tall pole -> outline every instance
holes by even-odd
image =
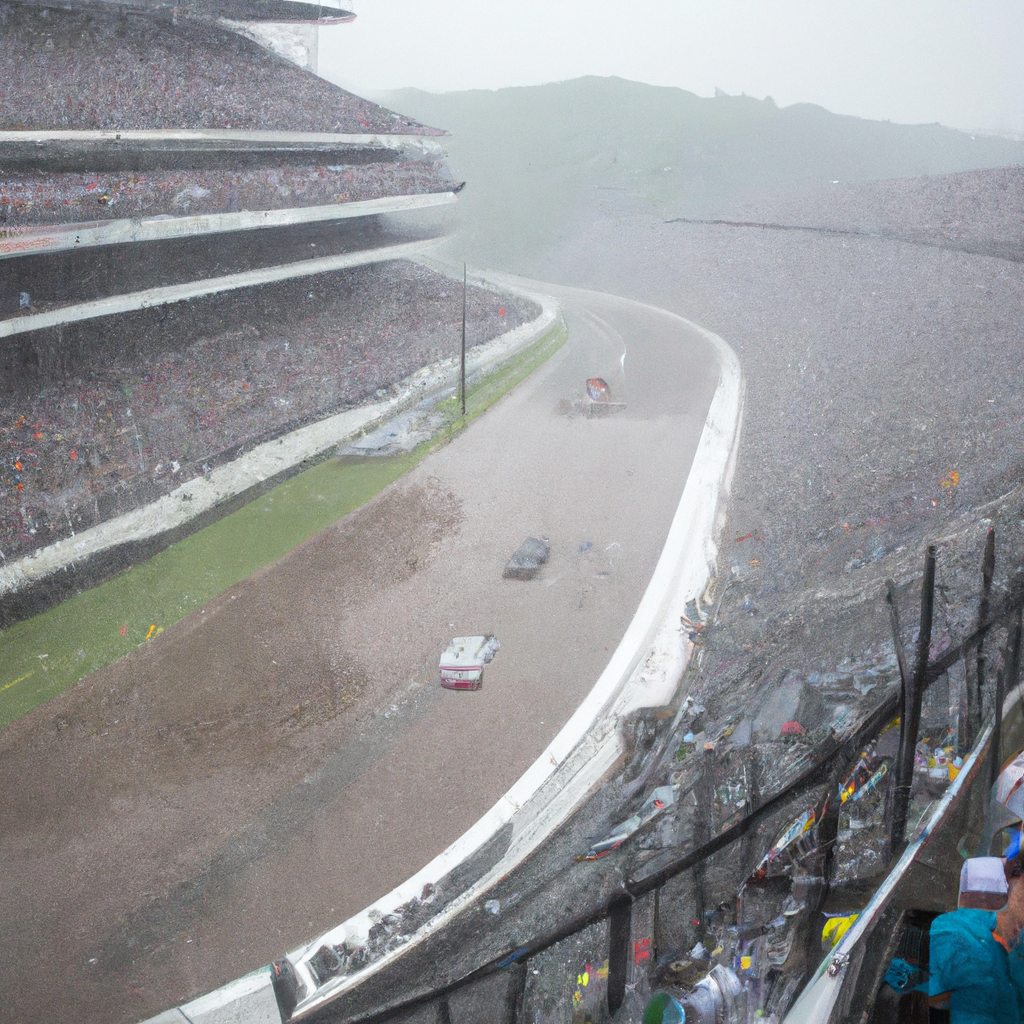
[[[461,413],[464,418],[466,414],[466,293],[467,275],[466,264],[464,261],[464,275],[462,299],[462,324],[460,372],[461,380]]]
[[[1007,679],[1007,691],[1011,693],[1019,684],[1019,677],[1021,662],[1021,650],[1024,639],[1024,607],[1018,607],[1015,627],[1012,634],[1012,654]]]
[[[708,742],[704,747],[702,773],[696,781],[693,788],[696,800],[696,809],[693,825],[693,842],[697,848],[709,842],[713,833],[714,795],[714,743]],[[702,860],[693,866],[694,904],[698,939],[705,938],[707,900],[705,891],[706,875],[706,863]]]
[[[907,690],[910,680],[910,675],[900,629],[895,582],[888,578],[885,582],[886,592],[886,600],[889,607],[890,624],[899,671],[901,684],[899,715],[902,724],[906,716],[906,702]]]
[[[997,672],[994,716],[989,767],[989,787],[994,786],[1002,769],[1001,750],[1001,738],[1003,703],[1006,695],[1016,687],[1020,661],[1020,650],[1022,638],[1022,609],[1018,609],[1015,622],[1010,630],[1003,658],[1004,667]]]

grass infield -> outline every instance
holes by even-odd
[[[176,543],[149,559],[41,614],[0,631],[0,728],[156,636],[235,584],[283,555],[375,496],[438,447],[446,443],[537,368],[565,343],[569,332],[560,320],[541,338],[496,371],[472,383],[467,390],[467,414],[462,418],[458,396],[444,400],[438,406],[447,416],[436,435],[411,452],[384,457],[328,459],[283,482],[235,512]]]

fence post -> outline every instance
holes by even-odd
[[[505,1004],[500,1024],[519,1024],[522,1013],[527,979],[528,959],[525,958],[514,963],[507,968],[510,975],[509,983],[506,992]]]
[[[761,804],[760,777],[760,768],[756,745],[752,744],[747,748],[744,768],[747,792],[746,814],[752,813]],[[745,875],[749,875],[755,868],[760,858],[760,852],[756,845],[762,841],[757,829],[749,829],[741,841],[740,864]]]
[[[1011,656],[1007,674],[1006,685],[1007,693],[1012,692],[1019,684],[1019,679],[1021,656],[1022,634],[1022,616],[1024,616],[1024,607],[1018,607],[1015,624],[1011,634]]]
[[[436,1005],[436,1018],[437,1024],[452,1024],[452,1020],[447,992],[441,996]]]
[[[990,749],[988,781],[989,791],[995,784],[1001,769],[1001,758],[1000,754],[1001,738],[1002,714],[1005,691],[1005,678],[1004,669],[1000,668],[997,672],[995,696],[995,710]]]
[[[907,712],[907,688],[910,681],[905,651],[901,635],[895,582],[888,578],[885,582],[886,594],[886,601],[889,607],[890,626],[897,660],[901,683],[898,716],[901,723],[901,735]],[[892,807],[891,800],[888,808],[891,813]]]
[[[895,582],[888,578],[885,582],[886,594],[886,601],[889,607],[890,624],[901,681],[901,699],[905,693],[909,672],[900,630],[896,590]],[[901,705],[901,717],[904,710]]]
[[[1001,752],[1001,734],[1003,707],[1006,694],[1017,686],[1019,669],[1022,625],[1022,608],[1018,607],[1014,623],[1010,628],[1006,646],[1004,650],[1003,667],[998,670],[996,687],[994,717],[988,778],[990,790],[995,785],[1002,767]]]
[[[693,829],[694,845],[698,849],[709,841],[713,833],[714,780],[714,744],[706,742],[703,757],[702,774],[695,784],[696,810]],[[706,925],[705,914],[707,909],[704,890],[705,880],[705,863],[702,859],[693,868],[694,893],[695,897],[695,916],[698,921],[698,937],[704,939]]]
[[[900,743],[897,761],[897,772],[889,850],[890,856],[903,845],[913,782],[914,762],[923,699],[924,679],[927,668],[930,648],[934,598],[935,566],[935,545],[930,545],[927,551],[925,571],[922,586],[921,617],[914,671],[907,689],[900,726]]]
[[[607,985],[607,1001],[609,1014],[614,1015],[622,1004],[625,995],[629,963],[630,944],[632,936],[632,900],[627,894],[614,900],[609,907],[609,966]]]
[[[467,279],[467,267],[464,261],[464,276],[462,294],[462,319],[460,361],[460,379],[461,413],[464,418],[466,414],[466,301]]]
[[[990,527],[987,534],[982,566],[982,592],[979,607],[978,627],[986,621],[989,613],[991,589],[993,581],[995,561],[995,536],[994,527]],[[985,676],[984,637],[978,641],[976,660],[976,698],[973,703],[974,716],[971,721],[972,742],[980,733],[983,714],[983,700]]]

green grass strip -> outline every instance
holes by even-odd
[[[242,508],[106,582],[69,599],[53,609],[0,631],[0,729],[76,683],[85,675],[116,660],[355,509],[414,467],[431,451],[445,443],[550,357],[567,339],[567,330],[560,321],[535,343],[493,373],[472,384],[467,391],[467,416],[462,418],[457,397],[439,405],[448,415],[439,433],[410,453],[361,459],[329,459],[284,482]]]

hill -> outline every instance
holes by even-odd
[[[852,183],[1024,164],[1024,142],[970,134],[937,125],[903,125],[838,115],[808,103],[778,108],[770,98],[761,101],[746,96],[702,98],[680,89],[650,86],[617,78],[589,77],[543,86],[433,94],[408,89],[375,98],[420,120],[447,128],[453,135],[446,143],[454,175],[466,180],[459,253],[474,262],[529,272],[540,254],[605,217],[648,210],[663,218],[727,216],[742,204],[766,194],[795,191],[836,181]]]

